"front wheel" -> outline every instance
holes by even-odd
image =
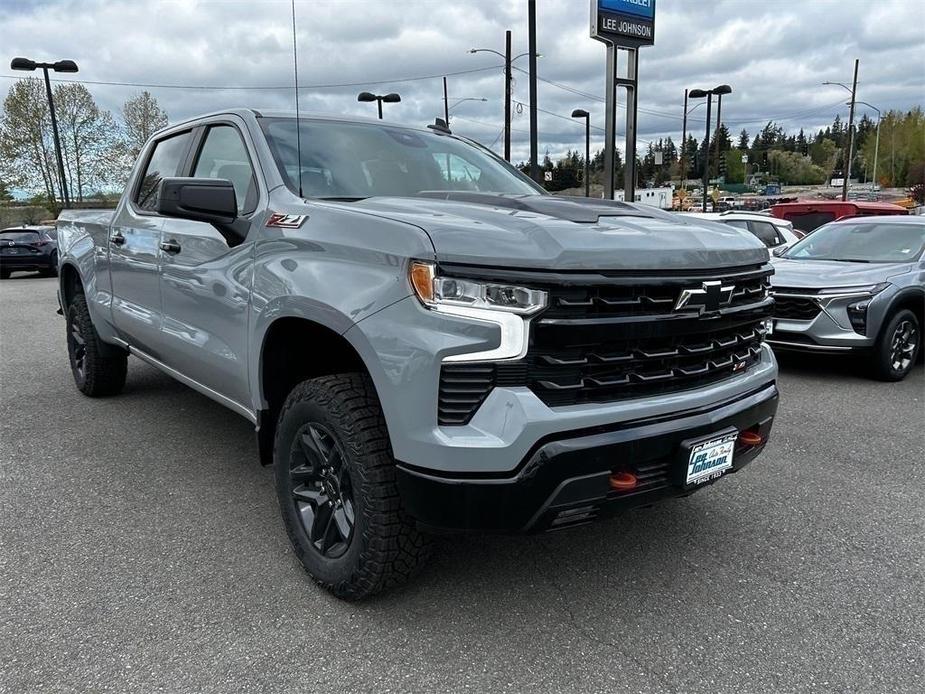
[[[409,579],[429,557],[430,543],[402,509],[396,483],[395,464],[378,398],[368,377],[358,374],[342,374],[309,379],[296,386],[287,398],[279,417],[274,446],[274,462],[278,500],[288,536],[302,565],[317,583],[341,599],[358,600]]]
[[[876,378],[887,381],[899,381],[908,374],[915,362],[921,347],[921,330],[918,319],[913,312],[903,308],[891,317],[883,329],[873,352],[873,371]]]

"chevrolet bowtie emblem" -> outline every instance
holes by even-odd
[[[676,311],[688,308],[699,308],[700,314],[719,310],[720,306],[731,302],[735,285],[723,285],[721,281],[703,281],[701,288],[693,289],[682,289],[674,309]]]

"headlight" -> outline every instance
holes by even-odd
[[[468,307],[475,309],[502,311],[523,315],[531,315],[546,306],[547,295],[544,291],[510,285],[447,277],[436,277],[434,264],[416,261],[411,263],[409,273],[410,282],[417,296],[422,303],[429,307],[446,306]]]

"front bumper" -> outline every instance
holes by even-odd
[[[468,475],[437,473],[400,462],[398,466],[398,485],[404,507],[423,526],[430,529],[496,531],[539,531],[582,523],[623,509],[651,503],[662,498],[687,495],[699,488],[685,488],[683,476],[687,466],[682,442],[735,428],[738,432],[756,426],[766,442],[778,405],[778,391],[773,381],[745,395],[711,407],[549,436],[537,442],[511,475]],[[612,491],[608,479],[614,471],[632,471],[640,481],[632,491]],[[737,446],[731,472],[736,472],[754,459],[766,444],[750,447]]]

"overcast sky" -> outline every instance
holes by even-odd
[[[851,82],[854,58],[860,58],[858,97],[884,110],[925,104],[925,0],[657,0],[655,46],[640,51],[639,144],[670,134],[679,140],[684,89],[729,83],[735,91],[723,101],[723,120],[734,134],[744,127],[753,134],[770,118],[790,129],[824,127],[838,112],[847,120],[846,91],[821,81]],[[191,86],[195,89],[148,86],[174,121],[223,107],[293,108],[290,0],[127,0],[0,0],[1,97],[13,82],[8,60],[17,55],[39,60],[74,59],[98,104],[117,113],[123,101],[144,87],[97,84],[103,82]],[[296,3],[301,104],[304,111],[372,115],[376,105],[355,102],[358,91],[400,92],[403,103],[384,105],[389,119],[423,126],[443,111],[441,75],[449,74],[450,104],[467,97],[486,98],[485,102],[464,101],[451,110],[452,128],[500,151],[503,120],[503,75],[498,57],[489,53],[469,54],[468,49],[479,46],[504,52],[504,30],[512,29],[515,55],[527,50],[527,0],[300,0]],[[557,115],[539,114],[539,151],[556,155],[583,144],[583,126],[567,117],[575,107],[592,112],[592,149],[603,144],[604,45],[589,38],[589,0],[538,0],[538,75],[580,93],[540,81],[538,107]],[[514,100],[525,103],[522,112],[515,107],[513,141],[514,159],[529,158],[528,78],[515,71]],[[702,137],[704,107],[692,112],[688,128]],[[514,64],[527,70],[525,56]]]

